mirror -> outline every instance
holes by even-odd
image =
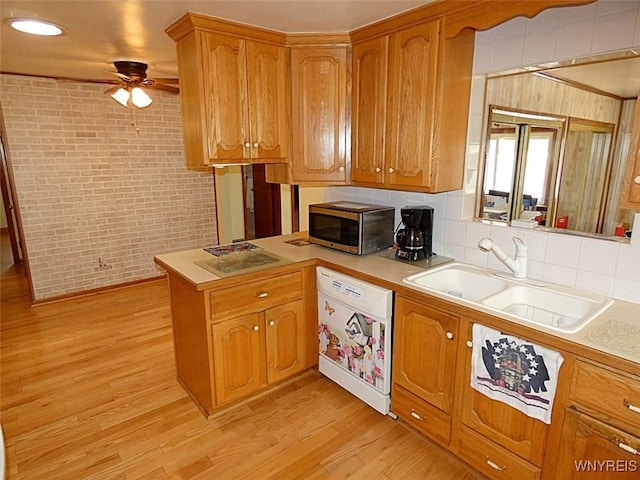
[[[478,184],[479,198],[478,217],[509,222],[513,220],[534,220],[541,226],[556,228],[560,231],[613,235],[630,228],[634,212],[619,207],[637,96],[640,89],[640,58],[636,52],[628,51],[599,57],[528,68],[524,71],[493,74],[487,77],[485,103],[487,123],[483,145],[483,166]]]

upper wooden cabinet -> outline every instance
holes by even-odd
[[[235,163],[260,163],[285,162],[288,155],[287,70],[285,46],[277,44],[285,38],[273,33],[250,29],[236,31],[224,22],[195,15],[189,13],[167,31],[177,42],[177,48],[183,120],[183,131],[187,166],[196,168],[214,164]],[[257,39],[247,38],[248,33]],[[231,29],[231,34],[224,30]]]
[[[448,1],[435,2],[345,34],[288,35],[189,12],[166,29],[167,34],[176,41],[182,106],[184,146],[188,166],[193,168],[226,163],[268,163],[267,181],[280,183],[333,184],[354,184],[363,186],[426,192],[439,192],[462,188],[475,29],[487,29],[519,15],[533,16],[548,7],[590,3],[594,0],[538,0],[534,2],[506,2],[502,0]],[[351,97],[352,67],[354,91]],[[351,63],[351,48],[356,52]]]
[[[383,170],[385,157],[384,148],[387,102],[388,49],[389,37],[385,36],[369,40],[353,46],[353,81],[352,104],[352,182],[357,183],[362,183],[378,185],[384,183],[385,174]]]
[[[474,42],[474,31],[466,30],[453,39],[446,39],[443,34],[444,20],[434,20],[354,45],[353,66],[353,90],[352,183],[365,186],[431,192],[438,192],[462,188],[463,179]]]
[[[348,178],[349,143],[348,102],[349,47],[332,45],[300,46],[296,45],[291,47],[291,153],[288,165],[275,165],[267,167],[267,180],[281,183],[330,184],[345,184]]]
[[[293,180],[298,181],[332,181],[344,182],[346,178],[347,133],[347,47],[293,47],[291,53],[292,105],[292,158]]]

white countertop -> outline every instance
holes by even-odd
[[[515,323],[612,355],[625,359],[638,364],[640,373],[640,304],[614,299],[613,304],[605,311],[576,333],[565,333],[524,321],[515,321],[511,318],[504,318],[506,322]],[[300,262],[317,259],[332,263],[390,283],[423,293],[427,293],[401,281],[405,277],[425,270],[412,264],[384,257],[378,253],[361,256],[344,253],[316,245],[297,246],[285,242],[288,240],[307,237],[306,231],[294,234],[254,240],[249,242],[270,252],[296,262]],[[194,263],[211,259],[212,255],[201,249],[190,250],[155,256],[156,263],[175,272],[196,286],[216,281],[220,278]],[[457,301],[451,297],[430,292],[429,295],[470,308],[468,304]],[[500,317],[496,312],[476,309],[495,316]],[[212,288],[211,284],[204,288]]]

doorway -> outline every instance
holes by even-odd
[[[281,207],[281,200],[280,185],[266,182],[265,169],[264,163],[243,166],[244,176],[245,203],[244,207],[245,217],[245,239],[263,238],[282,234]]]
[[[0,184],[2,196],[2,210],[0,216],[0,231],[3,237],[8,236],[7,241],[2,243],[9,243],[14,264],[23,264],[22,242],[20,236],[19,222],[15,199],[15,191],[13,187],[12,177],[9,168],[8,150],[6,142],[6,137],[4,119],[0,110]]]
[[[283,226],[282,213],[291,217],[290,202],[285,202],[285,208],[282,207],[281,185],[268,183],[265,179],[265,167],[260,163],[250,165],[231,165],[220,168],[214,168],[218,241],[219,245],[282,234]]]

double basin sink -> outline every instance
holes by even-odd
[[[569,288],[523,279],[505,278],[499,273],[466,264],[452,263],[403,278],[404,282],[427,292],[437,293],[444,297],[450,297],[460,303],[487,311],[494,312],[503,317],[513,318],[566,333],[575,333],[604,311],[613,303],[611,299],[600,295],[577,291]]]

